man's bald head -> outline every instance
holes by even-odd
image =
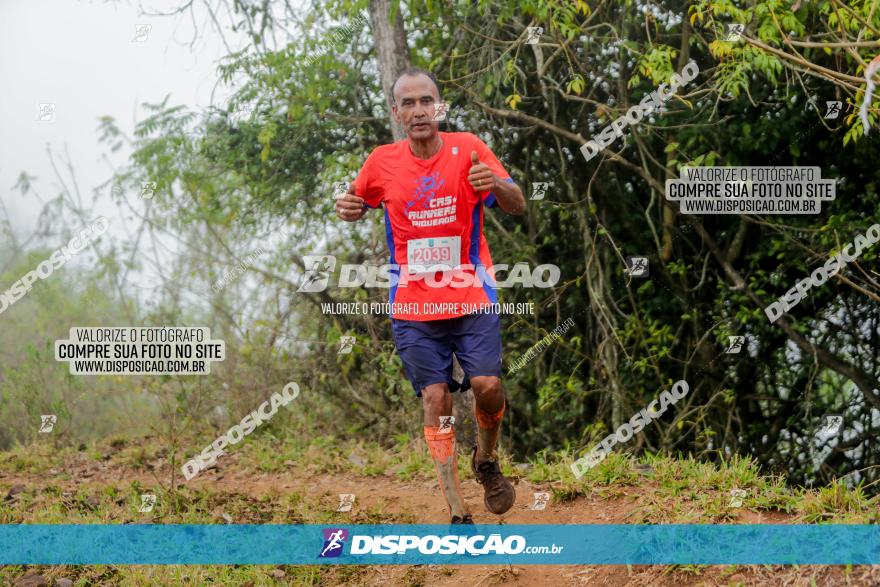
[[[433,73],[418,67],[408,67],[397,77],[392,85],[391,94],[392,104],[399,104],[400,102],[397,92],[398,82],[405,77],[415,77],[424,76],[428,78],[433,85],[436,92],[436,96],[439,100],[440,96],[439,85]]]

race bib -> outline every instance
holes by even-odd
[[[407,245],[407,261],[410,274],[417,274],[451,270],[458,267],[460,263],[461,237],[457,236],[438,237],[408,240]]]

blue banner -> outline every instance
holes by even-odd
[[[880,527],[871,525],[388,525],[20,525],[0,525],[0,564],[470,564],[880,564]]]

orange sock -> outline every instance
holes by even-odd
[[[494,414],[483,410],[477,405],[475,408],[475,415],[479,428],[488,429],[495,428],[501,422],[506,406],[506,402],[504,403],[499,411]]]
[[[496,448],[502,420],[506,405],[506,400],[499,411],[495,413],[486,412],[475,404],[475,416],[478,425],[477,436],[477,453],[476,458],[477,464],[481,463],[487,460],[493,460],[497,459]]]
[[[439,433],[439,427],[433,426],[424,426],[424,435],[434,462],[440,487],[452,515],[463,516],[469,513],[461,495],[461,490],[457,470],[457,463],[455,447],[455,434],[454,429],[449,429]]]
[[[432,458],[445,464],[453,454],[455,435],[454,430],[451,428],[443,432],[439,432],[440,427],[432,426],[424,426],[424,435],[428,445]]]

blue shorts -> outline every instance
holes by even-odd
[[[502,352],[500,318],[498,313],[477,313],[455,318],[429,321],[392,320],[392,332],[396,348],[403,362],[406,375],[420,398],[422,389],[432,384],[447,383],[451,391],[466,391],[470,386],[470,378],[478,376],[502,376]],[[464,380],[461,385],[453,379],[453,354],[454,352],[465,374]]]

